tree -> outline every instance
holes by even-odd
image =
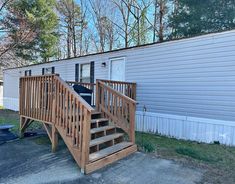
[[[166,38],[165,33],[167,32],[168,26],[168,17],[169,9],[167,4],[168,2],[168,0],[155,0],[154,3],[154,14],[153,31],[153,42],[156,42],[156,38],[158,37],[158,39],[160,42],[164,41],[165,36]]]
[[[73,0],[59,0],[57,4],[57,9],[60,15],[60,22],[62,27],[63,33],[66,33],[67,45],[67,58],[73,57],[77,56],[77,33],[77,29],[81,27],[83,27],[83,25],[81,25],[81,19],[80,6]],[[63,30],[64,27],[67,30]]]
[[[7,45],[5,50],[3,54],[9,51],[13,52],[17,56],[22,58],[26,60],[36,60],[40,57],[44,62],[49,60],[49,58],[56,55],[56,49],[55,47],[58,39],[57,38],[56,29],[58,23],[56,13],[54,12],[55,2],[54,0],[39,0],[41,1],[33,0],[32,1],[26,0],[15,0],[7,7],[7,11],[6,16],[2,23],[7,31]]]
[[[113,2],[116,6],[120,13],[121,18],[122,22],[121,24],[113,22],[114,25],[121,31],[120,35],[124,40],[124,46],[125,48],[129,47],[130,43],[130,36],[131,34],[130,25],[131,11],[130,13],[131,7],[131,3],[132,5],[133,0],[125,0],[127,1],[119,0],[112,0]]]
[[[173,32],[172,33],[171,38],[175,38],[188,37],[204,33],[216,32],[219,31],[235,28],[235,0],[225,0],[227,1],[219,0],[196,0],[198,1],[190,0],[178,0],[174,2],[177,7],[176,12],[170,17],[170,21]]]
[[[143,0],[139,1],[137,0],[133,0],[130,5],[126,4],[125,0],[122,0],[126,5],[132,15],[134,19],[133,23],[130,25],[131,27],[132,42],[134,42],[134,45],[139,45],[147,43],[148,33],[148,29],[147,20],[146,18],[148,13],[148,9],[152,2],[151,1]]]

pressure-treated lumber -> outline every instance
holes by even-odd
[[[52,152],[56,151],[58,144],[58,135],[60,135],[83,173],[88,173],[93,171],[124,157],[136,151],[136,145],[134,144],[135,126],[135,115],[136,101],[134,100],[136,95],[136,84],[126,82],[102,80],[97,82],[96,84],[67,82],[71,85],[76,84],[82,85],[93,90],[92,99],[92,105],[96,105],[96,110],[94,109],[65,82],[56,74],[55,75],[33,76],[29,76],[20,78],[20,130],[22,135],[27,127],[34,121],[42,122],[45,128],[52,145]],[[123,143],[124,137],[124,133],[117,133],[119,127],[128,134],[129,140]],[[96,85],[96,93],[93,92]]]
[[[138,146],[135,145],[131,146],[120,151],[103,158],[94,162],[92,162],[86,165],[85,169],[85,173],[87,174],[99,169],[110,164],[127,156],[137,151],[137,147]]]
[[[98,127],[100,128],[95,128],[91,129],[90,133],[91,131],[91,134],[93,134],[101,132],[106,132],[104,131],[115,129],[115,126],[109,125],[108,126]]]
[[[90,162],[93,162],[100,159],[112,154],[124,149],[128,147],[134,145],[130,142],[122,142],[120,143],[119,143],[110,147],[104,149],[100,151],[90,154],[89,159]]]
[[[97,145],[110,141],[118,138],[123,136],[123,133],[116,133],[114,134],[113,134],[101,137],[90,141],[90,147],[93,146]]]

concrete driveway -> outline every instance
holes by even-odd
[[[200,169],[186,167],[168,160],[159,159],[151,155],[138,152],[124,159],[89,175],[82,175],[79,168],[74,161],[65,146],[60,146],[59,150],[55,153],[51,153],[50,145],[38,145],[32,139],[24,139],[0,145],[0,183],[7,184],[35,184],[48,183],[52,184],[57,183],[74,183],[111,184],[189,184],[200,183],[203,175],[204,171]]]

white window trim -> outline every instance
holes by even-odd
[[[108,79],[111,80],[111,65],[112,61],[123,59],[124,65],[124,82],[126,79],[126,57],[116,57],[114,58],[109,58],[109,67],[108,71],[109,69],[108,74]]]

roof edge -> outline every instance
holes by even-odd
[[[68,58],[60,59],[56,60],[52,60],[48,62],[37,63],[35,64],[26,65],[18,67],[6,68],[2,70],[4,71],[9,70],[22,68],[27,67],[40,65],[57,62],[60,61],[69,60],[79,58],[87,57],[91,56],[98,55],[115,52],[126,50],[128,50],[132,49],[145,47],[153,45],[160,45],[166,43],[174,42],[175,41],[188,40],[193,38],[197,38],[205,36],[211,36],[219,34],[224,33],[235,31],[235,29],[228,29],[230,30],[216,31],[218,32],[204,33],[200,34],[190,37],[186,37],[169,40],[165,40],[161,42],[157,42],[149,43],[141,45],[133,46],[126,48],[121,48],[109,51],[93,53],[85,55]]]

